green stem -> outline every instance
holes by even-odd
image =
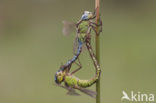
[[[96,35],[95,39],[96,45],[95,44],[96,48],[95,46],[96,50],[96,57],[98,62],[100,63],[100,40],[99,35],[100,34]],[[96,83],[96,90],[97,94],[96,99],[96,103],[100,103],[100,78],[99,78]],[[95,4],[96,14],[96,22],[98,25],[99,17],[99,12],[100,0],[95,0]],[[98,27],[96,27],[96,31],[98,31]]]
[[[96,57],[98,62],[100,62],[100,40],[99,36],[96,36]],[[100,103],[100,78],[99,78],[96,83],[96,90],[97,94],[96,99],[96,103]]]

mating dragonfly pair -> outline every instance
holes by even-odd
[[[64,22],[66,26],[63,30],[64,34],[68,34],[70,29],[69,30],[69,25],[72,27],[76,27],[76,41],[78,44],[77,51],[72,59],[67,62],[66,64],[62,65],[58,71],[56,72],[55,77],[55,83],[59,86],[68,90],[68,93],[66,94],[75,95],[80,95],[74,90],[76,89],[94,98],[96,97],[96,92],[86,89],[85,88],[89,87],[95,83],[99,79],[101,71],[99,64],[96,58],[90,43],[91,37],[91,30],[93,30],[96,34],[97,36],[102,30],[102,22],[103,21],[99,20],[100,21],[97,25],[95,22],[92,21],[94,20],[96,16],[96,12],[93,13],[88,11],[85,11],[82,16],[80,20],[76,24],[72,23]],[[82,46],[85,45],[86,45],[87,48],[91,58],[94,64],[96,71],[96,73],[94,77],[88,80],[82,80],[75,76],[73,74],[80,70],[82,67],[79,58],[79,56],[82,50]],[[71,72],[70,71],[71,67],[73,63],[74,63],[80,67]],[[64,82],[64,85],[60,84],[63,82]],[[99,28],[97,32],[96,28]],[[76,61],[77,59],[78,63],[76,63]],[[68,26],[66,25],[69,24]]]

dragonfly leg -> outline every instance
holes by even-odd
[[[100,33],[101,31],[102,33],[102,21],[100,17],[99,20],[99,24],[98,24],[94,22],[90,22],[90,25],[96,34],[96,35]],[[99,27],[99,30],[97,32],[96,27]]]
[[[102,21],[100,17],[99,19],[99,23],[98,24],[94,22],[90,21],[90,23],[96,26],[102,26]]]
[[[78,60],[79,63],[74,62],[76,63],[75,64],[79,66],[76,70],[72,71],[71,74],[73,74],[80,70],[82,67],[81,63],[80,62],[79,57]]]
[[[97,36],[98,32],[96,31],[96,27],[93,25],[89,25],[91,26],[93,30],[96,34]]]
[[[76,22],[76,27],[80,26],[79,25],[82,21],[83,20],[79,20],[77,24]]]
[[[97,9],[96,7],[93,12],[93,16],[92,18],[93,20],[96,16],[96,13]]]
[[[99,24],[98,24],[94,22],[89,22],[92,24],[98,27],[98,26],[102,26],[102,22],[100,18],[99,20],[100,20]]]
[[[91,27],[89,27],[87,31],[87,39],[91,39],[91,33],[90,35],[91,29]]]
[[[96,34],[97,36],[101,31],[102,33],[102,27],[99,28],[101,29],[97,31],[96,28],[97,27],[93,25],[89,25],[91,26],[93,30]]]

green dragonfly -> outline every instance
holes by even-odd
[[[102,22],[101,22],[98,24],[97,24],[92,21],[95,17],[95,11],[94,13],[87,11],[85,11],[82,16],[79,22],[76,24],[75,25],[77,33],[77,39],[78,45],[77,52],[74,57],[65,64],[61,66],[59,70],[56,72],[55,77],[55,83],[59,86],[68,90],[69,92],[66,94],[79,95],[75,90],[76,89],[90,96],[95,98],[96,96],[96,92],[86,89],[85,88],[89,87],[95,83],[98,79],[100,75],[101,70],[94,53],[92,48],[90,44],[91,35],[91,30],[94,30],[96,34],[98,34],[95,29],[96,26],[101,27],[102,27]],[[79,54],[80,55],[82,47],[85,43],[93,62],[96,69],[96,73],[94,77],[88,80],[82,80],[75,76],[73,74],[80,70],[82,67],[80,62],[78,58]],[[71,67],[73,63],[77,64],[79,67],[79,68],[71,72],[70,71]],[[76,63],[77,58],[79,63]],[[64,85],[60,84],[63,82],[64,82]],[[101,30],[97,31],[100,32],[101,32]],[[74,26],[73,23],[72,25]]]

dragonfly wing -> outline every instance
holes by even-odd
[[[73,48],[73,54],[76,54],[77,53],[78,45],[79,45],[78,40],[78,36],[76,35],[75,39],[73,45],[74,43]],[[87,49],[86,45],[82,45],[82,52],[87,50]]]
[[[62,31],[65,36],[69,35],[70,33],[71,35],[71,31],[72,33],[75,29],[76,31],[76,23],[66,21],[62,21],[63,25],[63,27]]]
[[[86,51],[87,49],[86,45],[83,45],[82,47],[82,51]]]
[[[97,93],[94,91],[87,89],[78,87],[75,89],[77,89],[82,92],[88,95],[93,98],[96,98]]]
[[[79,94],[72,88],[70,88],[67,93],[69,95],[80,96],[80,94]]]
[[[77,53],[78,43],[78,37],[76,35],[73,45],[74,43],[73,48],[73,54],[76,54]]]
[[[55,84],[58,86],[67,90],[68,90],[67,95],[71,95],[78,96],[81,95],[77,93],[73,88],[65,86],[59,84]]]

